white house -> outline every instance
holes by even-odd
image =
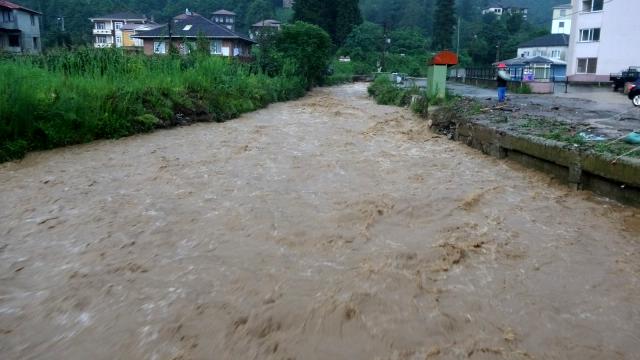
[[[640,65],[640,47],[637,42],[640,31],[640,22],[638,16],[639,5],[638,0],[573,0],[572,28],[567,59],[567,74],[571,82],[608,82],[610,73],[616,73],[630,66]]]
[[[286,9],[287,8],[292,8],[295,1],[293,0],[283,0],[282,3],[282,7]]]
[[[94,17],[90,19],[93,24],[93,29],[92,33],[94,38],[94,47],[98,48],[115,47],[121,47],[125,46],[124,41],[123,31],[122,29],[125,24],[146,24],[150,22],[144,15],[136,14],[129,12],[123,12]]]
[[[570,35],[560,34],[552,34],[540,37],[522,43],[518,45],[518,52],[516,56],[526,58],[540,56],[558,60],[566,61],[567,57],[567,52],[569,44]]]
[[[569,35],[571,34],[572,14],[572,4],[568,4],[560,5],[553,8],[553,12],[551,34],[564,34]]]
[[[482,14],[493,14],[500,17],[504,14],[508,14],[512,15],[517,14],[521,14],[524,20],[526,20],[528,16],[528,8],[514,7],[505,7],[501,5],[492,5],[482,10]]]

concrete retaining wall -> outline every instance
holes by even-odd
[[[623,203],[640,206],[640,160],[631,158],[625,157],[613,163],[614,158],[596,154],[591,152],[582,152],[571,147],[564,143],[535,137],[510,133],[485,126],[477,123],[466,122],[458,124],[454,138],[486,153],[501,158],[509,158],[530,167],[552,174],[558,179],[568,184],[575,189],[591,190],[595,193],[618,200]]]

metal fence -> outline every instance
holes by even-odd
[[[506,69],[510,76],[512,82],[540,81],[559,82],[564,82],[566,79],[565,71],[560,71],[554,67],[544,66],[526,66],[524,67],[514,67]],[[463,77],[470,79],[495,80],[497,73],[496,68],[490,67],[483,67],[481,68],[472,68],[460,69],[464,71],[464,75],[459,75],[452,73],[451,75],[458,77]]]

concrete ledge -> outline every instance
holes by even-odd
[[[640,159],[624,157],[613,163],[614,158],[590,152],[584,152],[565,143],[500,130],[466,120],[457,123],[453,138],[485,153],[500,158],[509,158],[529,167],[552,174],[561,181],[566,183],[574,189],[585,189],[630,205],[640,206]]]

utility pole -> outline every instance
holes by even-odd
[[[385,20],[383,24],[383,30],[384,28],[383,35],[383,48],[382,53],[380,66],[380,70],[381,72],[384,70],[385,66],[385,56],[387,48],[388,40],[389,40],[387,36],[387,21]]]
[[[167,53],[172,54],[172,45],[173,47],[172,38],[172,25],[173,19],[172,17],[168,23],[168,33],[169,41],[168,47],[166,50]]]
[[[460,34],[461,22],[461,18],[462,17],[458,16],[457,33],[457,41],[456,50],[456,54],[458,57],[459,59],[460,53]]]

